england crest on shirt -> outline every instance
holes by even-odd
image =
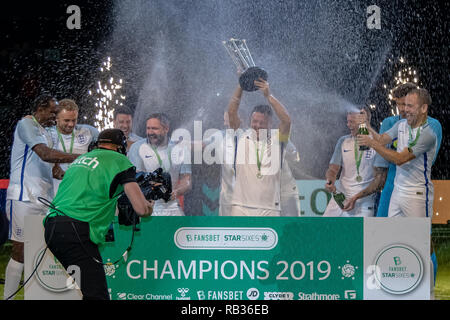
[[[83,134],[79,134],[78,136],[77,134],[77,141],[80,145],[84,145],[87,141],[87,137]]]
[[[375,155],[375,151],[372,149],[368,149],[370,150],[366,150],[365,153],[365,159],[369,160],[373,158]]]

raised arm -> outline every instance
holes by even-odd
[[[238,111],[243,91],[241,87],[239,85],[235,90],[232,97],[231,98],[228,105],[228,114],[229,118],[230,128],[237,130],[240,126],[240,119],[238,113]]]
[[[282,103],[271,94],[269,84],[268,82],[260,78],[254,82],[257,87],[261,90],[276,114],[280,121],[279,129],[280,133],[280,141],[286,142],[288,141],[291,125],[291,119],[287,110]]]
[[[361,111],[361,119],[360,123],[366,122],[365,123],[367,128],[370,134],[374,140],[382,144],[386,145],[392,142],[392,138],[387,134],[383,133],[384,134],[380,134],[371,126],[370,121],[371,117],[367,110],[363,109]]]

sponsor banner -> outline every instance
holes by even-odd
[[[277,233],[272,228],[228,228],[202,227],[192,228],[182,227],[176,231],[174,238],[175,243],[179,249],[190,249],[197,250],[201,249],[210,250],[270,250],[274,248],[278,241]]]
[[[111,299],[116,300],[351,300],[374,299],[430,299],[430,219],[410,218],[392,218],[236,217],[199,217],[152,217],[143,219],[135,236],[132,249],[126,256],[126,261],[106,265],[105,270]],[[25,299],[77,299],[81,297],[73,281],[47,249],[36,274],[25,288]],[[26,235],[32,237],[25,242],[25,276],[30,275],[41,259],[45,245],[43,239],[42,217],[26,217]],[[115,240],[100,247],[104,262],[116,261],[128,247],[131,237],[131,227],[121,226],[113,222]]]
[[[112,299],[125,300],[169,299],[218,300],[321,300],[363,299],[363,280],[364,276],[363,253],[363,218],[342,219],[336,218],[280,218],[220,217],[153,217],[148,219],[143,219],[127,261],[116,264],[108,269],[107,277]],[[114,261],[128,245],[130,228],[114,225],[116,242],[104,245],[102,253],[106,261]]]
[[[431,220],[426,218],[400,218],[365,218],[364,225],[364,240],[365,286],[364,299],[406,299],[410,300],[419,299],[430,299],[430,284],[434,283],[430,258],[430,244]]]
[[[25,231],[24,254],[25,263],[24,268],[24,279],[28,279],[33,272],[35,273],[26,285],[24,291],[26,300],[78,300],[82,297],[75,280],[80,273],[76,266],[72,266],[70,271],[75,277],[69,277],[66,271],[60,263],[46,247],[44,237],[43,216],[25,216]]]

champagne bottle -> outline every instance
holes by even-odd
[[[359,125],[358,134],[361,135],[369,135],[369,132],[367,127],[365,123],[363,123]],[[359,150],[361,151],[365,151],[371,149],[367,146],[359,146]]]
[[[344,207],[345,195],[341,192],[339,192],[335,191],[334,193],[333,191],[333,197],[336,202],[341,209],[345,208]]]

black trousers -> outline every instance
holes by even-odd
[[[90,240],[89,233],[89,224],[64,216],[56,216],[58,217],[48,218],[45,224],[45,240],[50,250],[68,272],[75,270],[80,270],[80,275],[72,275],[75,280],[79,279],[77,283],[83,295],[83,300],[108,300],[110,299],[107,287],[105,272],[102,264],[98,263],[102,261],[97,245]],[[97,263],[94,258],[98,261]]]

